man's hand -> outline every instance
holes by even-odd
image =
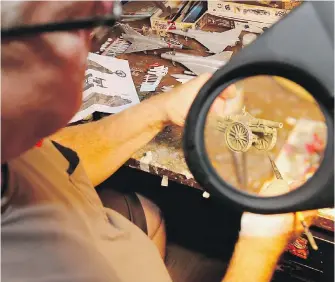
[[[164,108],[166,112],[168,121],[169,121],[176,125],[183,126],[187,115],[192,104],[196,96],[199,92],[203,85],[208,81],[212,74],[205,73],[193,79],[185,84],[179,86],[168,93],[161,95],[166,95],[166,99],[164,103]],[[234,96],[235,92],[234,86],[231,86],[224,90],[221,95],[217,97],[210,110],[216,111],[219,113],[221,109],[223,109],[225,104],[225,100]]]
[[[295,240],[303,231],[303,227],[294,213],[271,215],[261,215],[249,213],[244,213],[241,220],[241,229],[239,239],[235,247],[234,253],[227,272],[222,282],[269,282],[271,279],[279,258],[287,245],[291,240]],[[262,196],[278,195],[289,192],[290,188],[289,185],[281,185],[275,180],[266,190],[261,192]],[[315,210],[303,213],[307,224],[310,225],[316,214]]]
[[[303,227],[296,213],[292,213],[269,215],[258,215],[249,213],[245,213],[242,217],[241,232],[241,236],[270,237],[276,238],[284,244],[294,240],[304,231]],[[284,180],[278,179],[271,182],[269,186],[264,190],[260,192],[260,196],[271,196],[284,194],[302,185],[302,183],[295,183],[290,185]],[[317,211],[307,211],[302,213],[308,226],[311,225],[317,214]]]
[[[160,94],[165,96],[165,103],[163,100],[164,105],[164,109],[166,113],[166,117],[168,121],[180,126],[183,126],[187,115],[190,108],[196,96],[202,87],[208,80],[212,75],[207,73],[199,76],[184,84],[177,87],[169,92],[165,94]]]

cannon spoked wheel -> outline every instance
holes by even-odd
[[[245,152],[251,147],[252,143],[252,133],[249,127],[243,123],[241,122],[234,122],[227,126],[227,127],[225,131],[225,135],[226,143],[230,150],[234,151],[235,152]]]
[[[272,150],[274,147],[276,143],[277,139],[277,130],[273,130],[273,133],[271,134],[257,134],[257,140],[254,144],[254,147],[259,150],[268,151]]]

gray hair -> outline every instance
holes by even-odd
[[[8,28],[22,23],[21,20],[23,16],[24,7],[24,3],[27,3],[27,1],[18,0],[16,1],[1,1],[1,26],[4,28]]]

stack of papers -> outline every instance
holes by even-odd
[[[79,111],[72,119],[70,122],[75,122],[85,118],[94,112],[111,113],[117,113],[140,102],[136,90],[131,74],[128,61],[89,53],[87,65],[87,69],[85,73],[84,89],[83,94],[83,101]]]

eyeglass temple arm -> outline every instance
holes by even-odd
[[[94,28],[100,26],[113,26],[116,22],[121,17],[122,13],[122,5],[121,1],[113,1],[113,7],[111,13],[107,16],[94,17],[64,22],[58,22],[42,24],[27,26],[22,26],[14,27],[6,29],[1,29],[1,35],[2,39],[10,38],[14,37],[23,36],[27,36],[47,32],[55,32],[68,31],[82,29],[87,29]]]
[[[27,26],[22,26],[14,27],[6,29],[1,29],[1,35],[2,39],[5,39],[14,37],[27,36],[47,32],[56,32],[67,31],[92,28],[100,26],[113,26],[116,22],[118,18],[113,15],[109,15],[111,16],[88,18],[65,22],[40,24]]]

